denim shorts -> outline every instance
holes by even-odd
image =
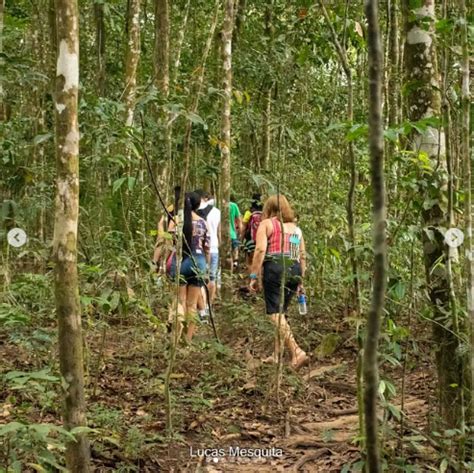
[[[181,262],[180,271],[180,285],[189,285],[201,287],[205,285],[205,280],[207,268],[207,265],[205,256],[201,254],[194,254],[191,256],[185,256]],[[170,266],[169,277],[174,279],[176,275],[176,257],[174,256]]]
[[[216,281],[218,272],[219,258],[219,253],[212,253],[211,252],[210,257],[209,279],[211,282]]]

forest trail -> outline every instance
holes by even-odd
[[[256,331],[254,339],[247,337],[252,331],[251,320],[244,320],[234,327],[218,312],[216,319],[223,341],[222,345],[213,342],[211,329],[203,326],[191,347],[180,347],[173,377],[176,441],[166,445],[164,434],[163,376],[166,364],[166,338],[142,322],[141,326],[119,323],[105,332],[95,330],[87,332],[89,365],[89,421],[98,434],[92,441],[92,455],[98,472],[116,471],[119,464],[135,464],[140,472],[263,472],[288,471],[327,472],[356,471],[355,466],[361,457],[356,441],[358,421],[356,391],[356,345],[348,330],[339,334],[340,340],[331,356],[313,356],[311,364],[297,374],[285,369],[280,391],[280,404],[266,398],[275,376],[275,367],[262,364],[260,360],[266,354],[271,343],[271,334]],[[411,423],[422,431],[426,422],[432,380],[422,363],[417,363],[417,369],[407,373],[405,407]],[[229,454],[230,448],[282,449],[281,458],[237,458]],[[309,318],[312,330],[324,337],[334,328],[335,315],[313,316]],[[224,449],[225,454],[216,461],[192,456],[191,447],[195,453],[199,448]],[[25,369],[30,356],[26,352],[7,358],[16,362],[9,369]],[[35,422],[58,422],[53,415],[48,415],[47,410],[37,412]],[[295,317],[295,332],[301,332],[304,321]],[[245,306],[256,317],[263,319],[257,307]],[[399,426],[396,420],[390,424],[398,431]],[[322,344],[315,344],[313,350],[317,353]],[[389,449],[398,447],[388,441]],[[399,398],[392,403],[399,405]]]

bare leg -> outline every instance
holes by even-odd
[[[201,287],[189,285],[187,289],[187,305],[186,314],[188,318],[188,328],[186,337],[189,342],[191,341],[195,333],[196,329],[196,325],[195,320],[197,313],[197,306],[199,297],[201,293]]]
[[[283,343],[288,347],[291,357],[291,366],[297,369],[303,366],[309,359],[305,352],[298,345],[293,335],[290,327],[284,315],[284,314],[271,314],[271,319],[280,335],[278,338],[278,332],[276,333],[275,342],[275,351],[271,358],[275,361],[278,361],[278,357],[283,347]],[[269,359],[264,361],[270,361]]]
[[[208,284],[209,296],[211,304],[215,302],[214,301],[216,296],[216,282],[214,281],[210,281]]]

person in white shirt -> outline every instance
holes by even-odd
[[[221,211],[215,207],[215,201],[209,193],[201,190],[194,191],[201,195],[201,205],[197,213],[207,221],[208,226],[210,233],[210,250],[209,273],[209,282],[208,286],[209,290],[209,295],[211,303],[214,301],[216,293],[216,283],[219,267],[219,255],[220,233]]]

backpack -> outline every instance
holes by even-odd
[[[256,240],[256,236],[258,228],[262,219],[262,212],[260,211],[257,211],[253,212],[248,223],[248,232],[251,240],[255,242]]]
[[[211,205],[209,205],[202,209],[198,209],[196,212],[200,217],[207,221],[207,217],[210,212],[213,208],[213,206]]]

